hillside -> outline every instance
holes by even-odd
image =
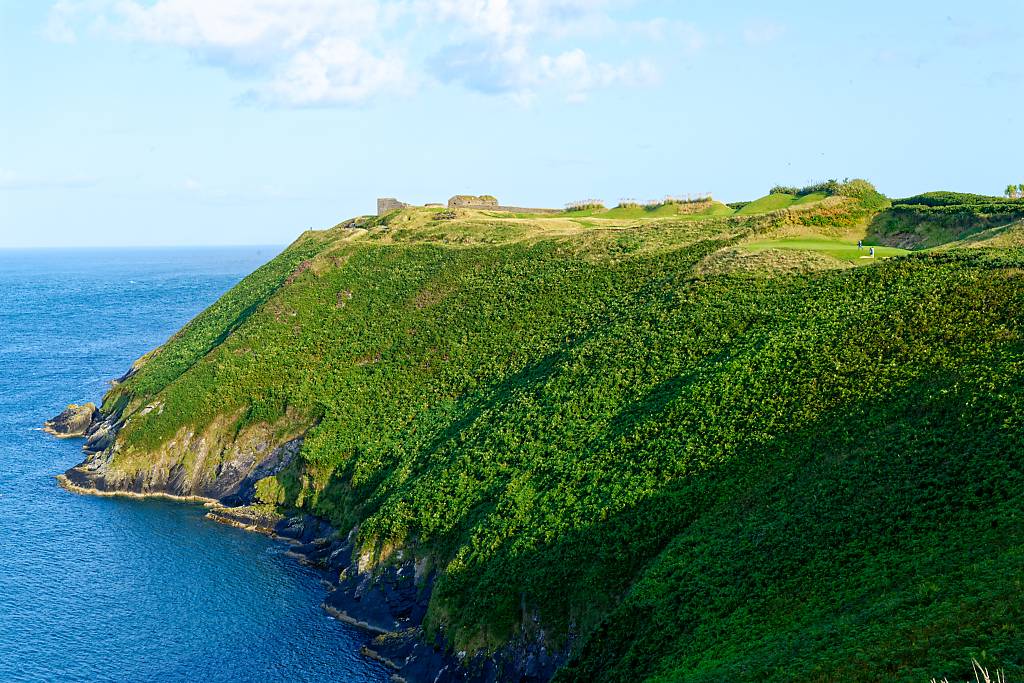
[[[97,452],[67,476],[74,486],[200,496],[326,518],[351,545],[341,579],[414,582],[426,602],[421,632],[407,619],[414,638],[441,645],[472,674],[491,666],[523,680],[544,679],[548,670],[521,663],[510,643],[542,645],[561,681],[892,680],[967,679],[972,658],[1024,678],[1024,360],[1024,251],[1012,242],[863,258],[855,242],[902,231],[904,211],[856,180],[830,196],[771,195],[769,205],[703,216],[506,216],[466,209],[443,221],[433,209],[411,209],[306,233],[134,367],[107,395],[89,441]]]
[[[902,199],[893,200],[891,209],[878,215],[870,227],[871,238],[887,245],[915,249],[933,247],[968,238],[980,232],[994,228],[1001,228],[1024,218],[1024,199],[1014,199],[950,192],[933,192]]]

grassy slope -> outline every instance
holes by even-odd
[[[963,240],[949,244],[943,248],[968,247],[988,247],[1003,248],[1024,247],[1024,219],[1007,225],[988,229],[971,235]]]
[[[680,215],[681,206],[673,204],[664,204],[652,209],[643,206],[635,207],[616,207],[598,215],[604,218],[620,219],[643,218],[663,218],[668,217],[691,218],[713,216],[726,216],[734,213],[725,205],[714,201],[710,206],[696,213]]]
[[[868,235],[869,239],[890,245],[916,249],[933,247],[969,238],[982,231],[1004,226],[1024,218],[1024,201],[952,192],[933,192],[894,201],[891,209],[878,215],[872,223]]]
[[[687,212],[684,206],[672,203],[658,204],[654,206],[634,206],[606,208],[595,208],[580,210],[568,211],[554,215],[569,218],[597,218],[618,220],[672,218],[684,220],[693,220],[702,218],[733,215],[734,211],[726,205],[719,202],[711,202],[709,206],[699,211],[692,213]],[[544,214],[514,214],[518,218],[544,218]],[[490,213],[491,216],[497,217],[501,214]]]
[[[241,422],[295,420],[313,423],[297,466],[261,488],[269,499],[328,515],[344,528],[359,522],[361,545],[385,562],[389,549],[404,544],[442,568],[428,617],[461,647],[492,646],[508,636],[526,613],[537,613],[554,637],[571,627],[583,637],[565,680],[922,679],[937,675],[963,676],[971,655],[1024,675],[1021,576],[1024,565],[1024,508],[1022,339],[1024,253],[978,249],[881,261],[864,268],[801,275],[693,277],[696,263],[750,233],[779,229],[777,218],[676,219],[594,230],[567,219],[428,221],[424,212],[405,212],[369,232],[338,230],[307,236],[200,316],[107,398],[137,406],[159,397],[165,409],[137,417],[122,431],[122,458],[139,461],[182,428],[238,413]],[[822,202],[820,210],[787,217],[814,227],[855,224],[861,214],[850,204]]]
[[[868,255],[870,247],[859,248],[855,242],[814,237],[799,238],[799,237],[750,241],[743,244],[743,248],[755,252],[767,249],[778,249],[816,252],[826,254],[840,260],[851,261],[861,264],[871,261]],[[875,256],[879,259],[908,254],[907,250],[890,247],[875,247]]]
[[[790,194],[780,193],[773,193],[761,198],[751,201],[736,212],[741,215],[748,215],[788,208],[801,200],[795,196]]]

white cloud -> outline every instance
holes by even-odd
[[[152,4],[144,4],[135,0],[122,0],[113,6],[114,29],[127,37],[203,49],[238,51],[244,56],[259,61],[265,52],[290,51],[336,35],[357,36],[371,31],[385,18],[379,2],[362,0],[201,0],[159,0]]]
[[[478,92],[508,94],[524,101],[533,98],[538,89],[558,89],[574,99],[593,89],[627,84],[640,85],[657,81],[656,67],[640,56],[615,63],[597,61],[571,40],[609,34],[621,27],[623,35],[630,35],[628,23],[615,20],[613,9],[629,0],[61,0],[53,5],[46,32],[52,39],[69,42],[84,33],[186,49],[203,63],[223,69],[236,78],[252,81],[246,98],[265,103],[286,106],[342,105],[363,102],[379,94],[412,89],[424,68],[443,82],[459,83]],[[661,35],[671,34],[693,51],[701,46],[700,33],[686,23],[654,20],[643,30]]]
[[[600,87],[652,85],[660,80],[657,68],[650,60],[638,59],[617,63],[595,62],[583,48],[576,47],[553,54],[537,49],[535,44],[541,40],[560,42],[572,37],[605,35],[620,29],[629,33],[631,23],[616,24],[608,10],[617,3],[610,0],[424,0],[417,4],[420,14],[452,26],[451,34],[460,41],[442,47],[429,62],[430,71],[443,82],[456,82],[479,92],[508,94],[520,104],[532,103],[539,89],[551,88],[563,92],[570,102],[585,101],[588,92]],[[669,22],[661,22],[657,29],[665,31]]]
[[[609,10],[612,6],[623,3],[610,0],[419,0],[415,5],[415,11],[422,16],[443,23],[454,23],[456,31],[463,33],[468,32],[502,41],[522,40],[539,34],[552,35],[560,37],[606,29],[610,23]]]
[[[584,50],[576,48],[553,55],[544,54],[534,55],[522,44],[514,43],[503,48],[476,44],[459,45],[443,50],[430,65],[434,74],[443,81],[460,83],[469,89],[488,94],[505,94],[521,105],[531,105],[536,99],[538,91],[548,89],[563,93],[569,102],[583,102],[593,90],[616,87],[637,87],[654,85],[661,81],[657,66],[646,60],[632,60],[615,64],[595,60]]]
[[[401,88],[406,81],[404,62],[395,55],[376,56],[350,38],[324,39],[311,48],[295,53],[269,84],[254,92],[264,100],[296,105],[341,104],[360,102],[385,89]]]
[[[187,49],[201,61],[244,78],[256,78],[260,83],[249,93],[262,101],[285,105],[344,104],[358,103],[391,86],[403,75],[402,59],[396,48],[383,42],[382,31],[396,19],[404,3],[365,0],[161,0],[151,3],[129,0],[86,1],[62,0],[54,5],[46,33],[55,40],[73,41],[81,30],[128,40]]]
[[[553,57],[544,56],[539,60],[541,77],[547,82],[560,84],[564,90],[568,91],[567,99],[571,102],[581,102],[585,100],[587,93],[595,89],[622,86],[639,86],[656,84],[660,79],[657,70],[652,64],[645,62],[632,62],[616,65],[600,62],[594,63],[582,49],[575,49]]]

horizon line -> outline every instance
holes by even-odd
[[[113,249],[153,249],[208,248],[212,249],[223,248],[285,248],[292,242],[287,243],[235,243],[213,244],[196,243],[188,244],[160,244],[154,245],[138,244],[116,245],[90,245],[86,244],[74,245],[22,245],[10,246],[0,245],[0,251],[58,250]]]

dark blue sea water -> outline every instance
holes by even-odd
[[[357,654],[365,634],[327,617],[318,607],[325,593],[319,574],[284,556],[280,542],[204,520],[202,507],[166,502],[78,496],[58,488],[52,477],[81,460],[80,440],[59,441],[36,429],[70,402],[98,401],[111,378],[121,375],[135,358],[159,344],[232,285],[276,253],[276,247],[144,250],[0,251],[0,681],[148,681],[385,681],[386,671]]]

